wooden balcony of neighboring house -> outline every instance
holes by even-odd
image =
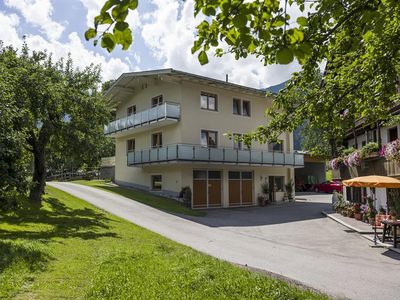
[[[351,167],[341,166],[340,171],[340,176],[342,179],[346,179],[358,177],[362,176],[375,175],[385,176],[400,177],[400,163],[393,161],[387,161],[384,157],[380,157],[378,153],[372,153],[361,161],[361,165],[356,167]]]
[[[115,120],[104,126],[104,134],[110,137],[121,137],[129,134],[136,133],[143,131],[168,125],[176,123],[180,120],[180,104],[171,102],[165,102],[160,105],[141,111],[126,117]]]
[[[142,166],[158,164],[179,163],[192,163],[246,165],[255,166],[278,166],[298,168],[304,167],[304,154],[295,152],[271,152],[266,150],[246,149],[238,149],[223,147],[208,147],[200,145],[184,144],[176,144],[172,145],[167,145],[160,147],[132,151],[127,153],[127,164],[130,166]]]

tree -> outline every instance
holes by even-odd
[[[26,158],[26,154],[22,146],[24,139],[24,132],[15,126],[17,120],[22,116],[16,106],[15,99],[15,75],[9,72],[5,72],[4,65],[0,64],[0,209],[13,207],[16,203],[17,194],[26,192],[28,186],[27,183],[28,164]]]
[[[303,66],[301,72],[294,74],[284,90],[280,92],[268,114],[270,118],[265,125],[244,136],[244,141],[249,145],[253,139],[261,142],[274,141],[281,132],[293,130],[307,120],[312,128],[331,128],[330,135],[334,137],[341,136],[354,125],[359,118],[365,118],[367,123],[390,119],[389,110],[400,97],[395,88],[399,82],[400,34],[400,0],[317,0],[313,1],[297,0],[280,1],[276,0],[195,0],[195,15],[204,14],[204,20],[197,26],[197,38],[194,42],[192,53],[198,53],[198,58],[201,64],[207,64],[209,53],[219,56],[232,52],[237,59],[255,55],[266,64],[278,63],[287,64],[296,60]],[[95,38],[97,34],[97,26],[103,24],[117,24],[124,21],[130,9],[136,9],[137,5],[129,6],[132,1],[108,0],[95,20],[95,27],[86,38]],[[111,38],[107,32],[101,35],[102,45],[111,52],[116,43],[107,41]],[[292,20],[286,8],[290,6],[297,7],[304,15]],[[305,86],[309,86],[301,99],[291,99],[292,93]],[[323,82],[313,82],[316,75],[321,73],[323,69]],[[334,140],[331,141],[335,153]]]
[[[53,61],[52,56],[44,52],[30,52],[25,44],[20,53],[10,47],[0,47],[0,64],[3,76],[1,78],[10,77],[12,84],[10,93],[11,103],[14,104],[9,123],[6,128],[17,128],[24,138],[22,146],[32,155],[33,169],[30,197],[33,202],[40,202],[45,186],[47,158],[53,150],[62,151],[64,155],[73,155],[78,156],[84,160],[91,158],[100,139],[104,138],[103,133],[103,125],[108,122],[110,115],[109,106],[99,90],[100,84],[100,67],[92,65],[81,70],[74,68],[71,58]]]

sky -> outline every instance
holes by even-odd
[[[197,54],[192,55],[190,50],[195,39],[195,28],[200,22],[202,16],[194,17],[193,0],[182,1],[178,0],[140,0],[138,9],[130,13],[127,20],[131,27],[134,37],[134,41],[129,50],[124,52],[118,45],[111,54],[99,46],[95,47],[91,41],[85,41],[84,34],[88,27],[93,27],[93,19],[99,12],[105,0],[0,0],[0,39],[6,45],[12,45],[20,49],[24,35],[31,50],[46,50],[53,53],[54,58],[61,58],[70,54],[76,66],[83,67],[92,63],[101,65],[103,80],[117,79],[122,73],[156,69],[171,68],[223,80],[228,73],[230,82],[250,86],[256,88],[263,88],[280,83],[289,79],[292,72],[299,71],[300,67],[296,62],[285,66],[277,65],[265,66],[257,58],[250,56],[245,59],[235,60],[233,55],[226,55],[221,58],[209,57],[210,62],[202,67],[197,60]]]

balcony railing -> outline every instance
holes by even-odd
[[[180,116],[180,105],[176,103],[169,102],[165,102],[158,106],[138,112],[137,113],[114,121],[110,123],[104,127],[104,134],[111,134],[128,129],[147,125],[164,120],[170,119],[175,120],[179,120]]]
[[[290,153],[276,152],[270,152],[266,150],[243,150],[228,148],[222,148],[204,147],[200,145],[176,144],[174,145],[167,145],[162,147],[128,152],[127,159],[128,165],[137,165],[154,164],[168,162],[178,161],[235,164],[262,165],[276,165],[300,167],[304,167],[304,158],[303,154],[294,152]]]

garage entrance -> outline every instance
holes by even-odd
[[[246,206],[253,205],[253,173],[246,171],[247,172],[229,171],[229,207],[240,206]]]
[[[221,171],[197,170],[193,170],[193,208],[206,208],[221,207],[222,199],[222,180]]]

